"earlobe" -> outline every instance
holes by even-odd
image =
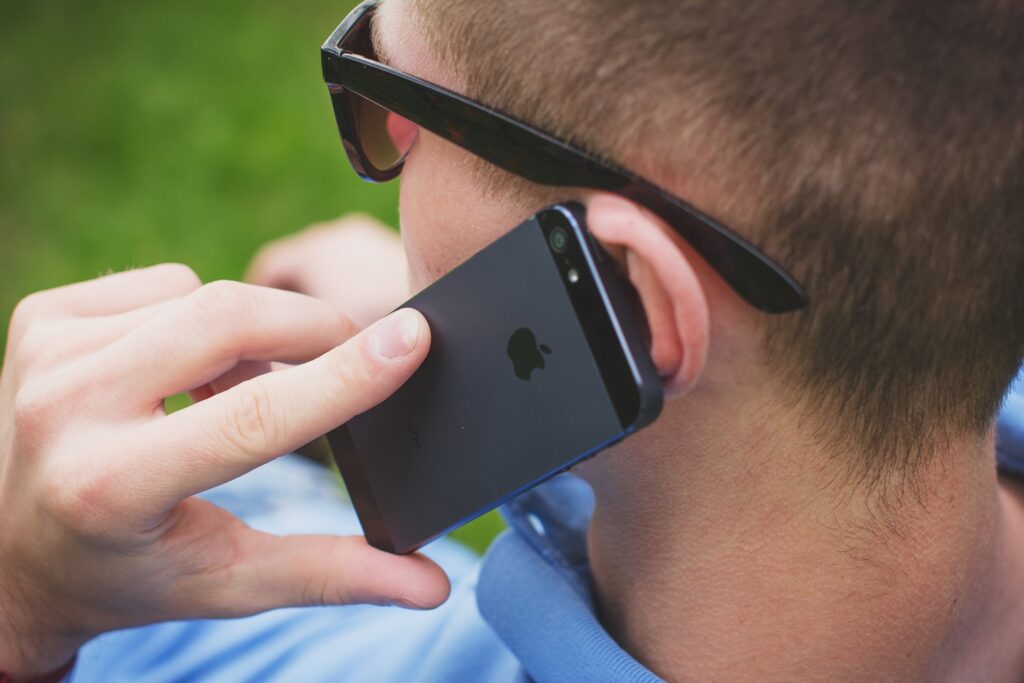
[[[625,199],[609,194],[597,194],[587,201],[587,221],[591,233],[609,249],[624,248],[630,280],[639,293],[651,331],[651,355],[663,379],[666,396],[683,394],[694,385],[701,374],[707,354],[709,339],[709,311],[704,289],[691,264],[669,235],[668,228],[659,218]]]

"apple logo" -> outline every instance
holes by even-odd
[[[515,375],[525,381],[529,381],[533,370],[545,368],[545,360],[543,354],[550,354],[551,350],[547,345],[538,344],[534,332],[525,326],[514,331],[509,340],[507,347],[507,353],[512,362]]]

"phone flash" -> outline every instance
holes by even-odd
[[[571,284],[576,284],[579,280],[579,272],[574,267],[568,271],[567,275],[568,279]]]

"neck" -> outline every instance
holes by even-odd
[[[827,453],[802,435],[801,425],[773,403],[748,396],[733,402],[725,382],[668,404],[657,424],[579,469],[595,490],[597,504],[590,532],[590,555],[601,619],[615,638],[649,668],[671,680],[901,680],[999,680],[998,671],[1021,664],[1013,647],[1001,647],[1000,633],[1020,641],[1021,593],[1009,579],[1024,566],[1020,551],[1007,538],[1024,538],[1019,509],[998,492],[991,442],[959,444],[931,460],[937,464],[915,473],[914,496],[884,499],[835,475],[840,466],[836,452]]]

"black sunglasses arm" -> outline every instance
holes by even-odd
[[[360,95],[509,172],[541,185],[586,188],[612,192],[628,198],[658,215],[686,240],[743,299],[763,312],[776,313],[798,310],[806,306],[809,300],[801,285],[767,255],[710,217],[644,179],[498,111],[453,92],[341,48],[339,44],[365,21],[376,3],[372,2],[360,5],[330,37],[321,52],[325,80],[333,90],[339,86]]]

